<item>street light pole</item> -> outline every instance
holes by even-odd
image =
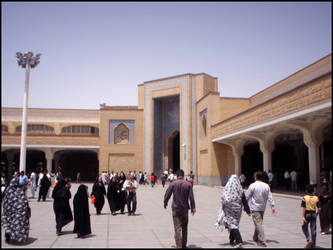
[[[27,125],[27,117],[28,99],[29,87],[30,69],[36,67],[39,63],[40,55],[42,54],[37,54],[34,58],[32,52],[28,52],[23,55],[19,51],[18,53],[17,51],[16,56],[18,60],[18,65],[21,66],[26,69],[25,80],[25,86],[23,102],[23,113],[22,117],[21,136],[20,162],[19,170],[25,172],[26,170],[26,145]]]

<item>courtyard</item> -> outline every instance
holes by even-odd
[[[124,216],[118,212],[116,216],[112,216],[106,199],[101,215],[97,215],[94,206],[89,202],[92,234],[85,238],[77,238],[77,235],[72,233],[74,222],[67,224],[63,229],[64,235],[56,236],[55,219],[53,209],[53,199],[49,198],[44,202],[37,202],[37,199],[28,199],[32,212],[30,223],[29,243],[22,245],[10,245],[4,242],[4,233],[2,229],[2,248],[174,248],[175,244],[171,208],[172,199],[170,199],[167,209],[163,209],[163,198],[168,184],[164,187],[159,183],[153,187],[140,185],[137,191],[137,199],[138,203],[136,216],[127,216],[127,207]],[[269,204],[267,204],[264,220],[264,227],[268,248],[305,248],[305,238],[301,229],[302,222],[301,215],[301,195],[273,193],[273,198],[276,205],[277,215],[272,215]],[[189,214],[188,237],[188,248],[230,248],[228,235],[227,231],[220,232],[215,227],[215,219],[220,206],[221,186],[210,187],[201,185],[194,185],[194,191],[197,213],[193,216]],[[258,248],[252,238],[254,227],[251,217],[243,213],[240,225],[240,230],[244,243],[243,248]],[[332,235],[320,235],[320,223],[317,219],[317,248],[332,248]],[[72,206],[73,198],[79,185],[72,182],[70,206]],[[92,183],[87,183],[90,193],[92,188]],[[27,195],[31,195],[29,189]]]

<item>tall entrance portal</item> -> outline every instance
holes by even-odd
[[[168,169],[173,170],[173,172],[175,172],[180,169],[180,135],[178,130],[174,131],[168,139]]]
[[[168,170],[175,171],[180,169],[180,144],[179,101],[179,95],[175,96],[171,96],[162,98],[158,98],[154,99],[154,166],[153,170],[156,175],[159,176],[161,175],[163,171]]]

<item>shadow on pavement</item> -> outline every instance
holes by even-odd
[[[266,243],[274,243],[279,244],[281,242],[274,240],[266,240]]]
[[[90,234],[88,235],[83,236],[79,237],[76,237],[76,239],[85,239],[97,236],[94,234]]]
[[[61,232],[58,236],[70,234],[74,234],[73,231],[74,230],[68,230],[64,231],[61,231]]]
[[[187,248],[203,248],[201,247],[200,247],[194,244],[190,244],[192,245],[187,245]]]

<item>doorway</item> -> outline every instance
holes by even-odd
[[[175,173],[177,171],[180,169],[180,134],[178,130],[175,130],[168,138],[168,169]]]

